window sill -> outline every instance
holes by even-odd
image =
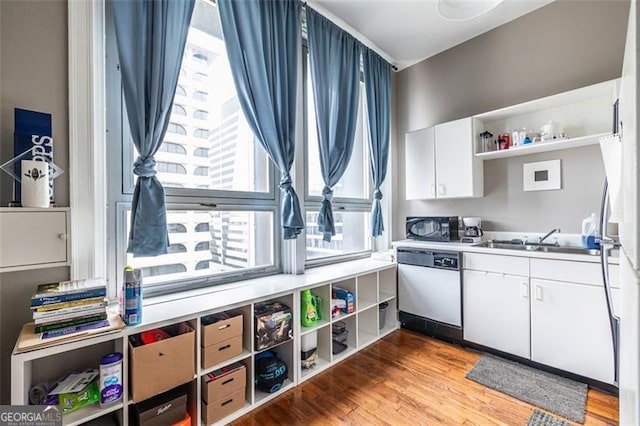
[[[301,288],[313,286],[340,280],[369,272],[373,272],[394,267],[396,263],[388,261],[368,258],[354,261],[343,262],[311,269],[300,275],[279,274],[210,287],[148,298],[143,302],[143,323],[138,327],[144,327],[149,325],[169,321],[179,321],[189,319],[196,315],[211,311],[223,309],[258,299],[291,292]]]

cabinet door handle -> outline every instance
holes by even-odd
[[[430,187],[431,196],[432,195],[436,196],[435,184],[431,184]]]
[[[67,238],[67,234],[63,233],[61,234],[60,235],[59,233],[58,238],[62,240],[66,240]]]
[[[529,294],[529,286],[527,282],[522,282],[521,292],[523,298],[528,298]]]
[[[442,184],[438,184],[438,194],[440,195],[444,195],[446,191],[445,190],[445,186]]]
[[[536,286],[536,300],[541,301],[543,300],[543,291],[541,286],[537,285]]]

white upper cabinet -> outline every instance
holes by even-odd
[[[434,128],[430,127],[406,134],[405,149],[406,162],[405,167],[406,195],[406,200],[427,199],[434,199],[436,196],[436,191],[435,160],[434,156],[435,148]]]
[[[483,197],[483,167],[482,162],[474,157],[473,129],[472,118],[464,118],[406,134],[405,145],[405,165],[406,199],[435,199]]]
[[[0,208],[0,272],[5,272],[59,266],[69,266],[70,248],[68,235],[69,223],[69,208],[46,208],[42,209],[28,208]]]

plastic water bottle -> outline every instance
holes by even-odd
[[[141,271],[130,266],[125,266],[125,276],[123,294],[123,301],[121,305],[121,315],[126,325],[136,325],[141,323],[142,317],[142,294]]]
[[[591,215],[583,220],[582,225],[582,244],[584,248],[591,249],[599,249],[600,246],[597,240],[600,237],[598,231],[598,217],[595,213],[591,213]]]

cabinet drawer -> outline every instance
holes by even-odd
[[[501,273],[512,275],[529,276],[529,259],[525,257],[508,256],[476,253],[464,253],[463,260],[463,268],[473,270]]]
[[[557,260],[545,259],[531,259],[531,278],[537,278],[558,281],[579,283],[602,286],[603,282],[601,267],[600,263]],[[619,288],[619,281],[618,265],[609,265],[609,270],[612,287]]]
[[[35,267],[39,265],[50,266],[54,264],[66,264],[68,260],[67,255],[67,212],[63,210],[42,209],[42,211],[26,211],[16,208],[17,212],[3,210],[0,214],[0,269],[13,270],[24,268]]]

